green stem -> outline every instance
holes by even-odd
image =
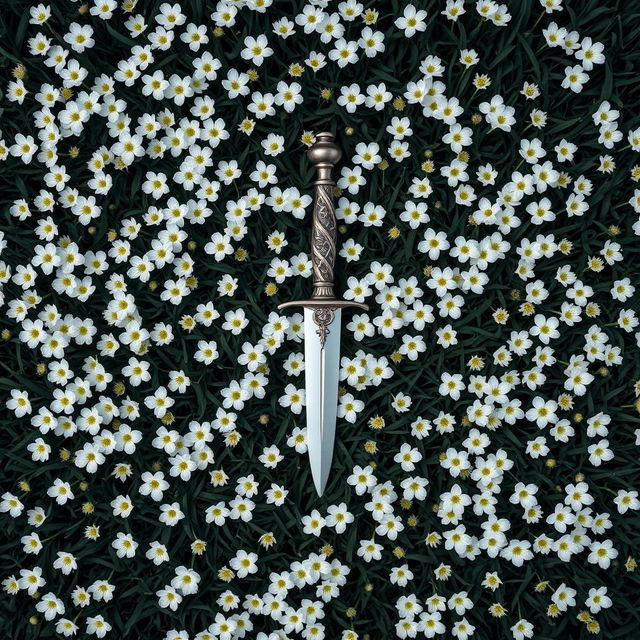
[[[61,36],[60,36],[50,24],[49,21],[47,21],[44,23],[53,35],[60,40],[62,40]]]
[[[537,19],[532,28],[531,31],[535,30],[535,29],[544,15],[545,15],[546,11],[543,10],[542,12]]]

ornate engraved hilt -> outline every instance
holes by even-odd
[[[333,189],[335,185],[332,179],[332,170],[339,161],[342,154],[340,149],[333,141],[333,135],[328,133],[320,133],[316,143],[309,149],[307,154],[310,161],[316,168],[317,178],[314,184],[315,188],[311,237],[311,246],[313,273],[313,286],[312,299],[334,299],[334,269],[336,254],[337,223],[333,201]]]
[[[327,132],[317,133],[316,142],[307,150],[307,156],[316,169],[316,174],[311,235],[311,253],[313,277],[313,292],[308,300],[290,301],[279,305],[279,309],[295,306],[301,306],[314,309],[314,320],[319,328],[327,327],[333,319],[333,311],[338,308],[353,307],[368,310],[368,305],[361,303],[336,299],[334,291],[334,270],[336,255],[337,224],[333,196],[334,182],[332,178],[333,167],[341,160],[341,151],[334,141],[334,134]]]

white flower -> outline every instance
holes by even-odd
[[[288,490],[287,490],[280,486],[272,483],[270,489],[266,490],[265,493],[267,500],[267,504],[274,504],[277,506],[282,506],[288,494]]]
[[[531,546],[530,542],[526,540],[511,540],[508,546],[502,549],[501,550],[500,555],[506,559],[512,562],[513,565],[517,567],[521,567],[525,561],[531,560],[533,558],[533,554],[530,550]]]
[[[31,413],[32,409],[28,393],[25,391],[20,391],[16,389],[11,389],[11,398],[6,401],[6,408],[14,412],[15,416],[19,418]]]
[[[347,189],[349,193],[354,194],[358,193],[361,186],[365,185],[367,181],[362,174],[362,167],[356,166],[352,168],[342,167],[341,172],[341,177],[338,179],[337,184],[341,189]],[[640,212],[640,203],[638,206]]]
[[[355,149],[356,153],[352,159],[355,164],[360,164],[366,169],[373,169],[375,165],[381,161],[381,157],[379,154],[379,146],[376,142],[368,143],[361,142],[357,144]]]
[[[638,498],[638,491],[633,490],[631,491],[622,490],[622,489],[618,491],[614,501],[620,514],[626,513],[629,509],[634,510],[640,509],[640,501]]]
[[[418,359],[419,354],[425,352],[427,347],[421,336],[415,336],[403,335],[403,343],[398,349],[401,354],[407,356],[410,360],[414,361]]]
[[[437,232],[432,229],[427,229],[424,234],[424,238],[418,245],[418,251],[428,254],[429,260],[437,260],[441,252],[447,250],[450,246],[448,241],[444,232]]]
[[[186,26],[186,30],[180,35],[181,40],[187,44],[188,44],[190,50],[194,51],[198,51],[202,45],[207,43],[209,39],[207,35],[207,27],[204,25],[197,25],[190,23]]]
[[[244,38],[244,49],[241,50],[240,55],[245,60],[250,60],[255,66],[261,66],[265,58],[273,55],[274,51],[268,45],[268,40],[266,35],[262,34],[255,38],[252,36],[248,36]]]
[[[373,473],[373,468],[369,465],[363,468],[357,465],[353,469],[352,474],[347,479],[347,483],[355,487],[355,491],[357,495],[362,495],[371,489],[376,485],[377,481]]]
[[[344,38],[339,38],[334,44],[334,48],[328,52],[330,60],[337,62],[338,66],[342,68],[349,64],[357,63],[358,57],[357,53],[358,43],[354,41],[347,42]]]
[[[345,108],[347,112],[354,113],[357,107],[365,102],[365,96],[360,91],[360,86],[355,83],[348,86],[343,86],[340,90],[340,95],[337,100],[337,104]]]
[[[73,500],[74,495],[68,482],[63,481],[59,478],[55,478],[53,485],[48,488],[47,495],[51,497],[55,497],[57,503],[61,505],[65,504],[69,500]]]
[[[85,468],[88,473],[95,473],[100,465],[105,461],[105,457],[98,447],[96,445],[89,443],[85,443],[82,450],[77,451],[75,455],[75,465],[80,468]]]
[[[320,536],[322,530],[325,525],[325,520],[315,508],[310,515],[305,516],[302,518],[303,530],[304,533],[313,535]]]
[[[230,567],[235,570],[238,577],[243,578],[250,574],[256,573],[258,569],[256,562],[258,558],[257,554],[253,553],[247,553],[244,549],[237,552],[235,557],[230,560]]]
[[[385,83],[381,83],[377,85],[368,85],[366,89],[367,95],[365,102],[365,106],[375,109],[376,111],[380,111],[384,109],[386,103],[388,103],[393,97],[391,93],[387,89]],[[389,130],[388,126],[387,130]]]
[[[71,48],[78,53],[82,53],[86,48],[90,48],[94,46],[95,42],[93,39],[93,28],[88,25],[80,25],[74,22],[69,25],[69,31],[65,34],[63,39],[70,44]]]
[[[364,402],[355,398],[352,394],[346,393],[339,398],[339,402],[337,414],[337,418],[343,418],[348,422],[352,423],[356,422],[357,414],[364,409]]]
[[[594,466],[600,466],[604,462],[608,462],[614,458],[614,453],[609,447],[609,443],[607,439],[603,439],[598,442],[589,446],[587,450],[589,454],[589,462]]]
[[[163,589],[156,591],[156,595],[158,598],[158,605],[162,608],[169,608],[173,611],[177,610],[178,606],[182,600],[182,596],[177,591],[177,590],[169,585],[165,585]]]
[[[178,476],[184,481],[188,481],[190,478],[192,473],[196,468],[196,462],[190,454],[184,453],[186,454],[180,454],[168,460],[171,463],[170,474],[173,478]]]
[[[587,599],[585,601],[586,606],[588,607],[591,613],[596,614],[602,610],[612,606],[612,599],[607,594],[607,587],[603,586],[598,588],[590,588]]]
[[[471,636],[472,636],[475,630],[475,626],[470,624],[464,616],[462,620],[455,622],[452,629],[452,635],[459,640],[466,640]],[[481,2],[484,0],[480,0]]]
[[[576,59],[580,60],[583,68],[587,71],[592,70],[595,64],[601,64],[605,62],[604,45],[599,42],[595,42],[589,37],[585,37],[580,44],[580,48],[575,53]]]
[[[170,408],[174,405],[175,401],[167,395],[167,389],[162,386],[157,388],[154,394],[145,398],[145,406],[153,410],[154,414],[157,418],[162,418]]]
[[[449,130],[450,131],[443,136],[443,142],[449,145],[454,153],[460,153],[465,146],[469,146],[472,142],[472,130],[457,123],[450,126]]]
[[[175,577],[171,581],[171,587],[180,592],[183,596],[197,593],[200,580],[200,575],[194,570],[181,565],[175,568]]]
[[[403,488],[403,497],[407,500],[411,500],[415,499],[421,501],[425,499],[427,494],[426,488],[429,482],[426,478],[419,477],[410,477],[406,478],[402,481],[400,486]]]
[[[105,637],[108,632],[112,629],[112,625],[105,621],[102,615],[96,615],[95,617],[87,616],[87,626],[86,630],[89,635],[95,634],[99,638]]]
[[[588,548],[589,548],[590,553],[587,559],[590,564],[597,564],[603,569],[608,569],[612,559],[615,559],[618,555],[618,551],[613,546],[613,542],[610,540],[604,540],[591,543]]]
[[[539,396],[535,396],[532,402],[532,406],[526,413],[527,420],[534,421],[541,430],[549,424],[555,424],[558,419],[556,414],[557,408],[557,403],[552,400],[546,400]]]
[[[412,403],[411,397],[399,391],[393,398],[391,405],[398,413],[404,413],[410,410]]]
[[[534,630],[534,625],[525,619],[519,619],[514,625],[510,627],[514,640],[524,640],[527,638],[533,638]]]
[[[325,520],[326,527],[327,526],[335,528],[337,534],[343,534],[348,524],[354,522],[354,518],[353,514],[349,512],[345,503],[341,503],[337,505],[331,505],[327,508],[328,514]]]
[[[576,602],[575,600],[576,590],[569,587],[563,582],[554,592],[551,596],[551,599],[556,605],[560,611],[566,611],[568,607],[575,606]]]
[[[111,501],[110,506],[112,507],[114,516],[121,516],[122,518],[126,518],[130,515],[132,511],[134,506],[128,495],[126,496],[119,495]]]
[[[415,6],[411,4],[404,6],[403,15],[397,18],[394,23],[397,28],[403,30],[405,37],[410,38],[417,32],[421,32],[426,30],[426,24],[423,20],[427,17],[427,12],[421,9],[417,10]]]
[[[416,448],[412,448],[408,443],[404,443],[401,447],[399,452],[394,457],[394,461],[400,464],[403,471],[413,471],[415,468],[415,463],[420,461],[422,459],[422,455]]]
[[[121,558],[125,557],[129,558],[134,557],[138,544],[133,538],[131,534],[125,534],[118,531],[116,539],[112,541],[112,546],[116,551],[116,555]]]
[[[149,472],[144,472],[141,477],[142,481],[143,481],[139,488],[139,492],[143,495],[149,495],[155,501],[161,501],[163,494],[169,487],[169,483],[164,478],[164,474],[160,471],[153,473]]]
[[[213,363],[219,356],[217,349],[217,343],[214,341],[199,340],[198,343],[198,348],[193,357],[198,361],[202,362],[206,365]]]
[[[28,595],[34,595],[40,588],[46,584],[46,580],[42,576],[42,568],[36,565],[32,570],[24,569],[20,569],[20,575],[21,577],[18,582],[19,589],[27,590]]]
[[[185,517],[185,514],[181,511],[177,502],[161,505],[160,509],[161,513],[159,517],[160,522],[168,526],[174,526]]]
[[[143,182],[142,187],[143,192],[151,195],[155,199],[159,199],[165,194],[169,193],[169,187],[167,184],[167,176],[163,173],[159,173],[148,171],[146,174],[146,180]]]
[[[513,494],[509,497],[512,504],[520,504],[525,509],[535,506],[537,503],[536,495],[538,488],[535,484],[531,483],[527,485],[521,482],[519,482],[515,485]]]
[[[48,592],[47,594],[43,595],[39,602],[36,605],[36,610],[44,615],[45,619],[49,621],[53,620],[58,615],[64,615],[65,611],[65,607],[62,601],[52,592]]]
[[[263,448],[263,452],[258,458],[261,463],[267,468],[274,469],[284,458],[284,456],[280,454],[280,450],[275,444],[270,447]]]
[[[561,84],[562,88],[567,88],[576,93],[581,93],[584,84],[588,81],[589,77],[585,70],[585,68],[580,65],[575,65],[573,66],[567,66],[564,70],[565,76]]]
[[[292,384],[288,384],[285,389],[285,393],[279,399],[280,406],[285,407],[289,407],[294,414],[300,414],[305,403],[305,389],[298,389]]]
[[[383,549],[382,545],[376,543],[373,539],[369,540],[360,540],[360,546],[358,547],[357,554],[360,558],[361,556],[365,562],[370,562],[373,560],[379,561],[382,557],[381,552]]]

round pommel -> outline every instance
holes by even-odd
[[[334,166],[340,161],[342,153],[340,149],[334,142],[334,134],[327,132],[317,134],[315,143],[308,149],[307,154],[310,162],[314,165],[327,165]]]

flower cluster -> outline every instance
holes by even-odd
[[[640,373],[637,363],[640,208],[640,127],[633,113],[632,73],[618,66],[617,16],[564,1],[431,0],[413,4],[318,0],[282,5],[268,0],[156,2],[101,0],[47,4],[18,0],[1,19],[16,41],[5,55],[0,160],[5,182],[0,248],[3,361],[3,454],[6,459],[0,507],[5,532],[2,605],[14,613],[9,634],[26,638],[25,625],[38,625],[39,637],[159,637],[169,640],[399,637],[511,638],[628,632],[638,624],[633,602],[639,517]],[[370,307],[345,319],[339,377],[338,444],[326,497],[317,499],[306,462],[303,314],[277,312],[278,303],[305,296],[312,270],[306,231],[312,206],[311,175],[304,153],[324,129],[335,130],[344,155],[335,175],[342,296]]]

